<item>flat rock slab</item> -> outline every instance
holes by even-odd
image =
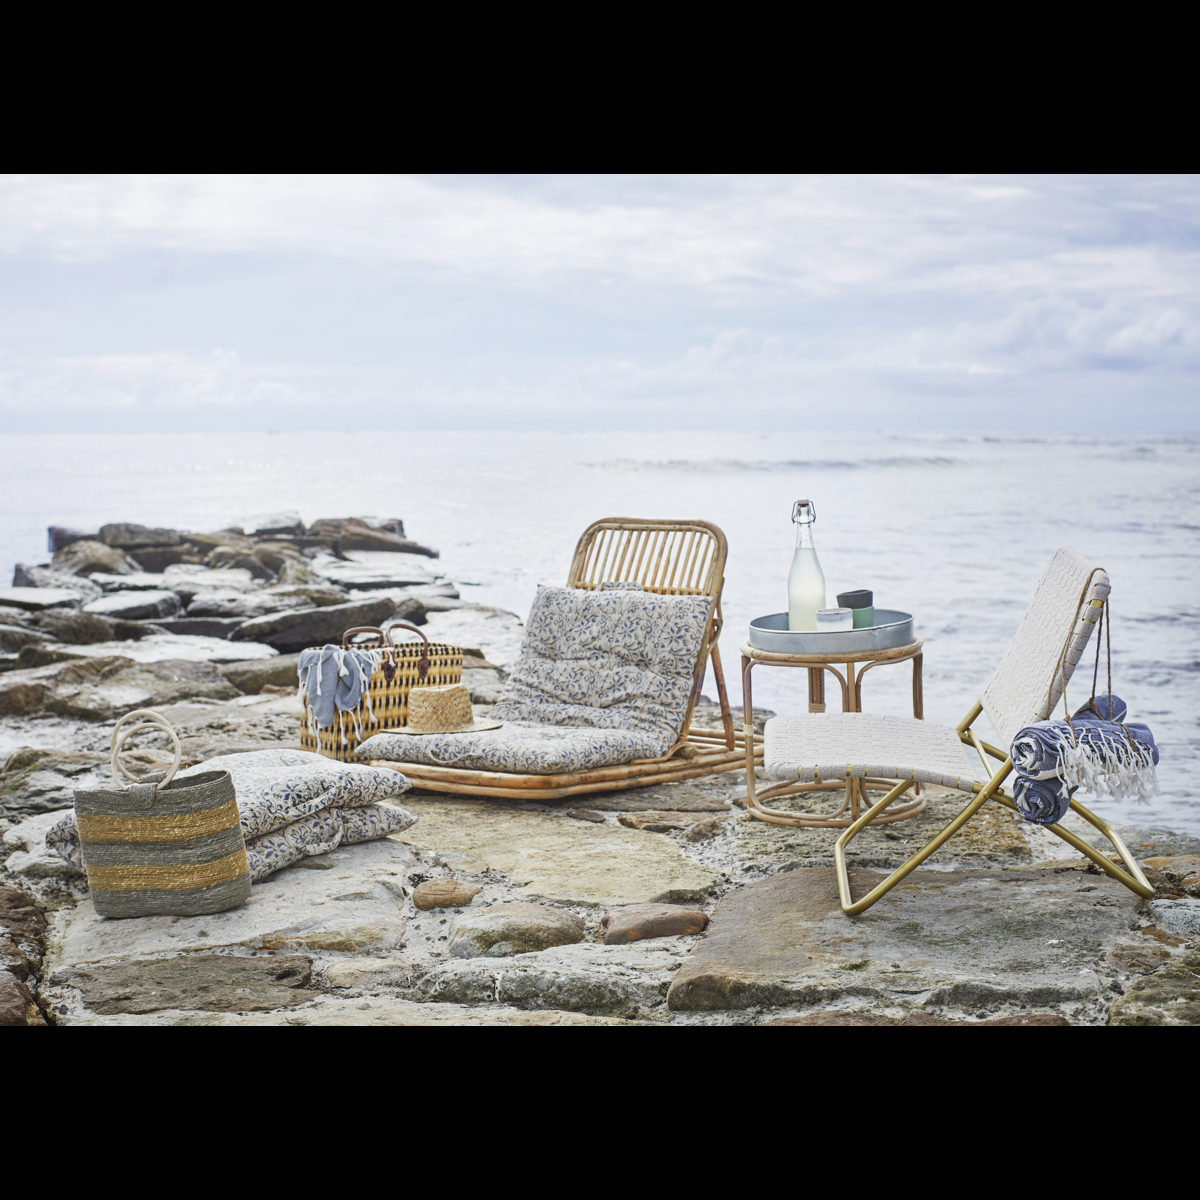
[[[606,812],[644,812],[649,810],[680,812],[729,812],[734,797],[744,798],[744,783],[738,783],[732,772],[706,780],[659,784],[641,788],[610,792],[590,793],[559,802],[574,807],[585,805],[591,809]]]
[[[805,868],[772,876],[729,893],[717,906],[707,935],[698,943],[671,987],[669,1003],[674,1010],[716,1010],[748,1007],[827,1004],[851,997],[906,1007],[978,1007],[1009,1002],[1038,1005],[1091,1002],[1100,998],[1104,981],[1094,967],[1137,921],[1137,897],[1105,876],[1091,876],[1073,868],[1045,869],[918,870],[861,916],[850,919],[841,912],[833,869]],[[851,870],[852,895],[861,896],[884,877],[878,871]]]
[[[226,636],[215,637],[194,633],[163,633],[149,635],[136,641],[130,640],[94,643],[86,645],[47,645],[51,649],[69,650],[72,654],[84,657],[101,657],[118,655],[142,663],[157,663],[169,660],[220,664],[237,663],[247,659],[275,660],[279,654],[272,647],[255,643],[231,643]]]
[[[440,851],[452,851],[508,873],[514,886],[525,896],[564,903],[608,906],[657,901],[678,903],[702,899],[720,875],[687,859],[669,837],[610,825],[571,820],[564,814],[525,810],[504,802],[408,794],[404,805],[421,820],[406,836],[415,844]]]
[[[312,975],[312,959],[301,955],[267,955],[260,957],[200,954],[61,969],[51,977],[47,996],[61,989],[78,989],[83,1007],[94,1014],[145,1013],[174,1009],[217,1011],[271,1011],[310,1001],[317,993],[305,989]]]
[[[476,1004],[492,1002],[518,1004],[522,1006],[621,1015],[662,1006],[673,975],[690,944],[676,939],[666,939],[647,944],[619,946],[579,943],[500,960],[481,958],[443,962],[430,969],[418,983],[415,994],[428,1001]]]
[[[17,587],[15,588],[0,588],[0,604],[30,611],[35,611],[62,606],[71,607],[79,607],[81,596],[72,589]]]
[[[1057,1027],[1070,1027],[1070,1022],[1059,1014],[1035,1013],[980,1020],[949,1019],[922,1012],[911,1013],[899,1018],[878,1014],[825,1011],[758,1022],[759,1027],[805,1026],[826,1027],[898,1026],[903,1027],[1008,1027],[1012,1026]]]
[[[415,860],[407,846],[387,839],[339,848],[320,860],[326,871],[293,866],[254,886],[248,904],[228,912],[198,917],[156,916],[116,920],[98,917],[89,899],[66,916],[53,956],[52,970],[114,960],[222,948],[287,951],[324,950],[351,952],[393,950],[403,942],[405,927],[403,884]]]
[[[59,1025],[174,1026],[347,1026],[400,1027],[465,1026],[569,1027],[592,1026],[657,1027],[655,1023],[563,1011],[526,1011],[509,1006],[469,1007],[452,1004],[423,1003],[386,997],[356,998],[323,996],[304,1006],[267,1013],[218,1013],[175,1010],[156,1014],[133,1015],[58,1017]]]
[[[1158,970],[1133,982],[1109,1010],[1109,1024],[1119,1026],[1200,1026],[1200,952],[1193,951],[1170,960]]]
[[[967,804],[970,798],[949,789],[926,787],[927,809],[911,819],[864,829],[849,846],[848,861],[855,866],[893,869],[901,865]],[[747,815],[736,823],[734,855],[739,862],[767,867],[832,866],[832,846],[840,830],[825,828],[799,828],[767,823]],[[988,804],[936,853],[935,864],[959,862],[973,867],[993,863],[1030,864],[1034,860],[1030,846],[1012,812],[998,804]],[[804,813],[831,813],[842,804],[842,791],[832,791],[766,801],[769,807]],[[1047,835],[1076,859],[1082,856],[1053,835]],[[884,792],[871,792],[873,801],[882,798]]]

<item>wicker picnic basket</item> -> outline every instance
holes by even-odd
[[[218,913],[245,903],[250,897],[251,881],[234,786],[228,770],[213,770],[175,781],[181,758],[180,740],[168,720],[152,710],[136,710],[118,721],[112,736],[112,787],[75,790],[75,814],[94,910],[103,917],[134,917],[150,915],[196,915]],[[119,753],[130,736],[146,728],[168,732],[174,744],[174,763],[168,771],[135,778],[120,761]],[[140,718],[147,720],[126,729],[127,723]],[[124,784],[121,774],[133,782]]]
[[[302,748],[343,762],[366,762],[357,753],[357,745],[381,730],[407,725],[409,694],[413,687],[461,683],[463,648],[441,643],[431,643],[419,628],[398,622],[389,627],[387,633],[376,627],[356,627],[345,632],[342,641],[343,649],[348,648],[350,639],[358,634],[371,633],[377,636],[368,642],[356,644],[355,649],[382,650],[382,662],[371,674],[368,691],[355,712],[337,712],[333,723],[313,734],[310,730],[308,699],[305,695],[301,739]],[[421,642],[395,642],[393,634],[397,628],[407,629],[420,635]]]

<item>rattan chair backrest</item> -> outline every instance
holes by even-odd
[[[1058,549],[1040,580],[1033,599],[1014,638],[982,696],[981,705],[1003,742],[1007,745],[1024,725],[1049,718],[1083,653],[1111,589],[1107,574],[1069,546]]]
[[[625,518],[610,518],[593,523],[582,535],[576,548],[567,582],[568,587],[595,589],[603,582],[637,582],[646,590],[662,594],[707,595],[719,601],[727,552],[726,535],[716,526],[704,521],[661,521]]]

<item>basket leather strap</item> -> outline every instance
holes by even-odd
[[[398,648],[392,632],[399,627],[416,633],[421,637],[423,644],[422,655],[417,664],[418,680],[422,681],[426,678],[431,664],[429,659],[430,645],[428,638],[420,628],[402,622],[396,622],[388,628],[387,633],[377,627],[355,627],[344,632],[342,642],[343,649],[348,648],[348,640],[359,633],[372,633],[378,636],[380,643],[386,648]],[[394,660],[385,659],[382,667],[386,680],[390,683],[395,673],[396,667]]]

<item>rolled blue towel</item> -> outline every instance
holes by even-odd
[[[338,711],[355,711],[369,688],[370,675],[379,661],[379,652],[356,649],[344,650],[332,643],[322,647],[307,649],[301,652],[298,664],[300,686],[308,698],[310,724],[321,730],[333,724]]]
[[[1091,701],[1077,710],[1072,719],[1077,720],[1089,720],[1093,721],[1102,720],[1122,722],[1125,718],[1128,710],[1125,702],[1118,696],[1114,694],[1110,696],[1095,696],[1094,702],[1097,713],[1091,711]]]
[[[1014,802],[1025,819],[1037,825],[1054,825],[1066,815],[1075,789],[1069,788],[1059,779],[1035,780],[1018,774],[1013,786]]]
[[[1022,728],[1013,740],[1010,753],[1016,770],[1030,779],[1043,780],[1061,776],[1064,752],[1070,757],[1082,751],[1085,755],[1128,767],[1136,767],[1159,763],[1159,751],[1148,726],[1140,723],[1119,724],[1127,713],[1127,705],[1115,694],[1111,699],[1112,721],[1091,712],[1086,706],[1073,715],[1070,725],[1064,720],[1038,722]],[[1110,711],[1108,696],[1096,698],[1096,706],[1102,714]],[[1136,745],[1132,749],[1129,744],[1131,737]]]

